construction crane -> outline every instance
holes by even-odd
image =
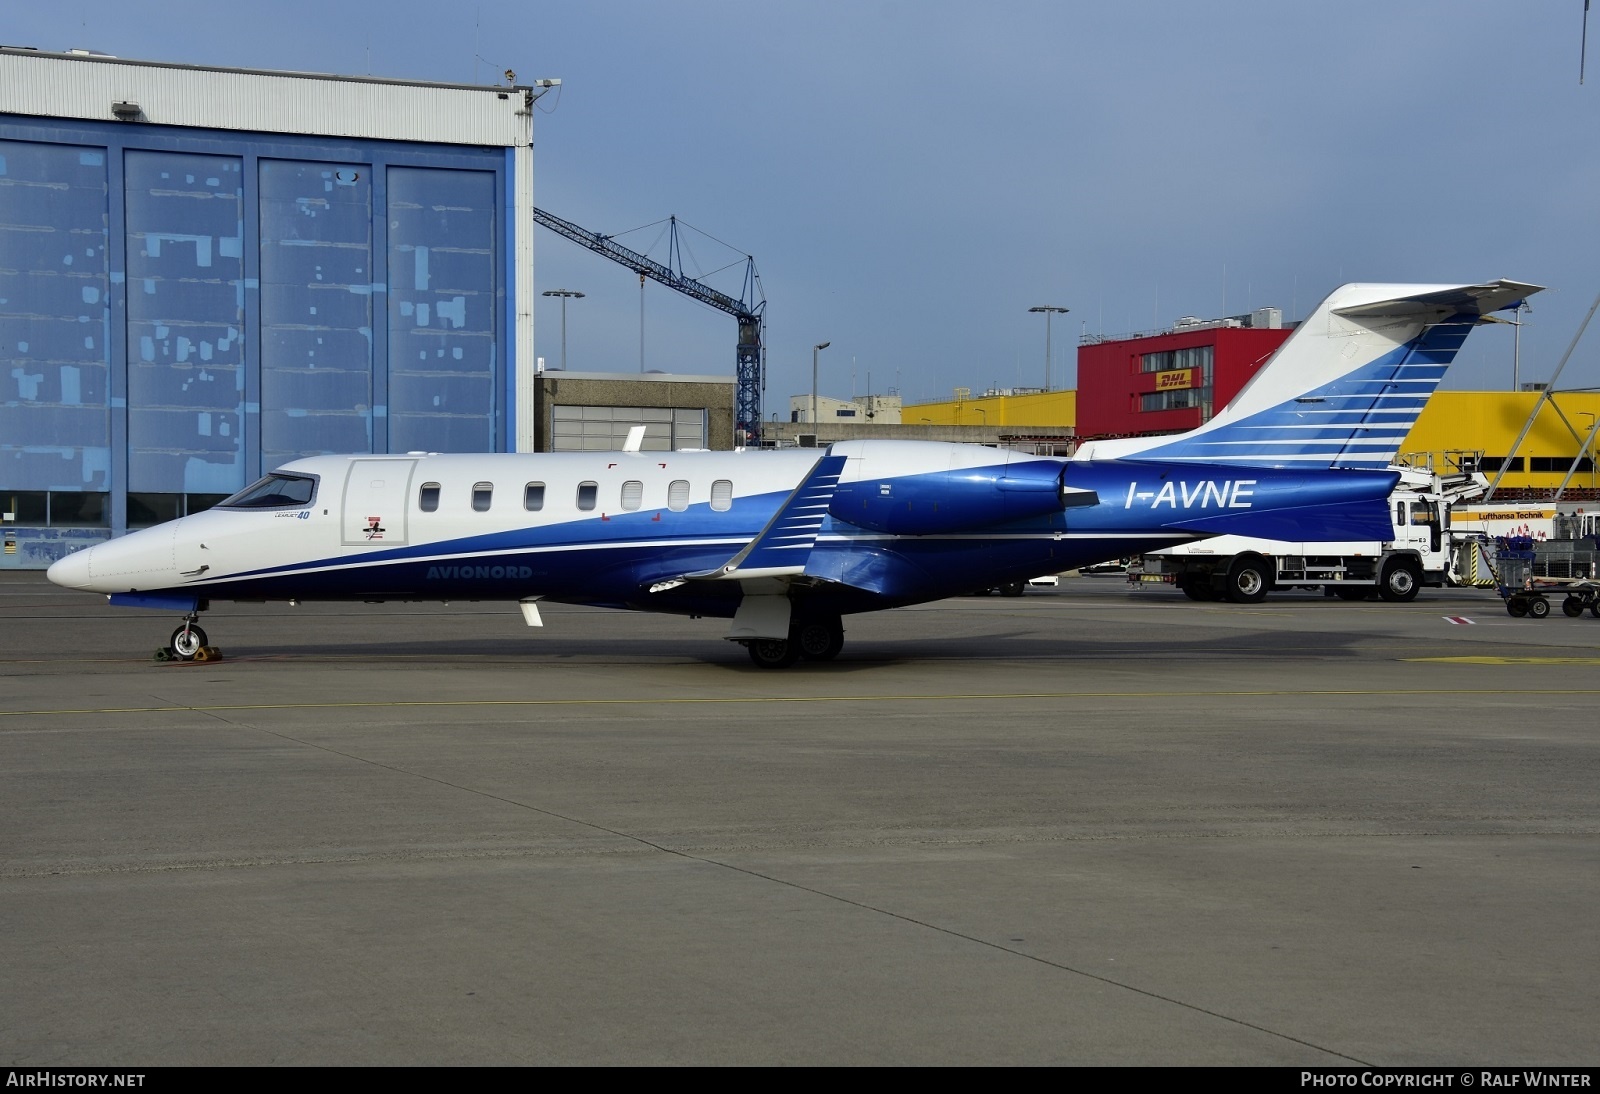
[[[761,424],[761,397],[764,381],[763,311],[766,303],[752,257],[746,255],[744,283],[740,299],[733,298],[683,273],[676,216],[670,218],[669,265],[618,244],[613,237],[591,231],[535,207],[534,221],[577,243],[634,271],[642,279],[649,278],[735,317],[739,325],[736,361],[735,435],[748,445],[759,445]]]

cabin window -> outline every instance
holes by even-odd
[[[623,482],[621,494],[621,508],[626,511],[638,510],[642,503],[643,483],[635,479]]]
[[[690,483],[686,480],[675,480],[670,483],[668,495],[668,508],[673,511],[678,512],[684,511],[688,508],[690,491]]]
[[[713,511],[728,511],[731,507],[733,492],[733,483],[729,480],[715,480],[712,485],[710,506]]]
[[[434,512],[438,509],[441,490],[440,484],[435,482],[421,484],[419,495],[419,509],[424,512]]]
[[[577,491],[577,508],[582,511],[592,511],[596,506],[597,501],[598,485],[593,481],[586,481],[579,484]]]
[[[525,485],[524,506],[527,511],[541,511],[544,504],[545,486],[544,482],[532,482]]]
[[[493,487],[492,483],[484,482],[475,483],[472,489],[472,507],[476,512],[487,512],[491,508]]]

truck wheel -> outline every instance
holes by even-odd
[[[1527,606],[1528,615],[1536,619],[1543,619],[1550,613],[1550,603],[1543,595],[1531,599]]]
[[[1241,604],[1258,603],[1264,599],[1270,586],[1266,562],[1258,558],[1241,558],[1235,560],[1229,567],[1225,589],[1225,594],[1229,600]]]
[[[1521,596],[1512,596],[1506,600],[1506,608],[1509,615],[1520,618],[1526,616],[1529,610],[1527,602]]]
[[[1416,599],[1421,583],[1421,575],[1413,561],[1401,559],[1392,559],[1385,568],[1379,584],[1379,593],[1383,600],[1391,602],[1408,602]]]
[[[1570,618],[1575,618],[1581,616],[1584,610],[1584,604],[1580,597],[1568,596],[1562,601],[1562,610],[1564,615]]]

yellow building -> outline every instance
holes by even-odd
[[[1076,391],[1066,390],[1010,395],[987,395],[975,397],[961,395],[950,401],[907,405],[903,408],[901,420],[906,425],[943,425],[974,426],[1025,432],[1028,427],[1058,428],[1074,426],[1076,417]]]
[[[1401,459],[1419,465],[1429,462],[1438,470],[1478,469],[1493,478],[1505,462],[1541,395],[1537,392],[1438,391],[1430,399],[1402,447]],[[1499,496],[1530,491],[1553,491],[1562,481],[1600,416],[1600,392],[1555,392],[1541,408],[1538,419],[1521,444],[1495,493]],[[1599,489],[1592,445],[1568,483],[1566,493]]]

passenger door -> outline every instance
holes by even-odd
[[[410,481],[417,461],[413,459],[374,459],[352,460],[347,478],[342,503],[342,543],[347,546],[392,547],[407,544],[407,519],[410,497]]]

